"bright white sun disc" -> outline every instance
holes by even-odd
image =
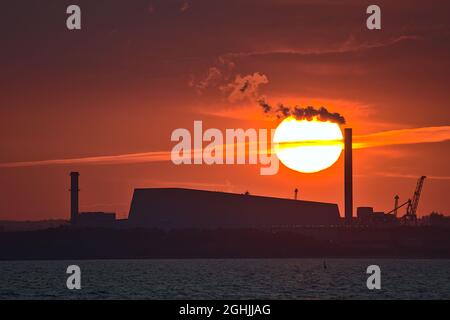
[[[343,137],[342,132],[338,124],[331,122],[323,122],[316,120],[309,121],[307,120],[299,120],[291,117],[284,120],[277,128],[274,135],[275,151],[279,159],[284,165],[293,170],[305,173],[312,173],[320,171],[330,167],[338,160],[343,149],[343,145],[342,141]]]

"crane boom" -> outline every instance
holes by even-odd
[[[410,222],[414,222],[414,224],[417,220],[417,210],[422,190],[424,181],[426,178],[426,176],[421,176],[418,180],[417,182],[415,191],[413,197],[407,201],[400,205],[398,205],[398,196],[395,197],[395,204],[394,209],[386,214],[390,214],[394,212],[396,213],[398,209],[408,204],[407,208],[406,213],[402,218],[403,221]]]
[[[408,212],[412,215],[416,215],[418,205],[421,194],[424,181],[426,178],[426,176],[421,176],[423,177],[420,177],[417,183],[415,192],[414,193],[413,199],[412,199],[410,207],[409,206],[410,212]]]
[[[419,202],[423,186],[424,181],[426,178],[426,176],[421,176],[417,182],[416,188],[412,199],[408,204],[406,215],[403,218],[404,220],[414,222],[414,224],[417,220],[417,215],[416,215]]]
[[[398,205],[393,209],[385,214],[388,214],[386,215],[391,214],[395,212],[399,209],[410,203],[411,201],[412,200],[408,199],[409,200],[400,205]]]

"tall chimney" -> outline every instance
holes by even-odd
[[[71,194],[71,223],[76,223],[79,211],[79,203],[78,198],[79,190],[79,186],[78,182],[79,178],[79,173],[77,172],[72,172],[70,173],[71,181],[71,186],[70,190]]]
[[[346,128],[345,131],[345,159],[344,157],[345,163],[345,179],[344,177],[345,183],[345,220],[347,224],[351,224],[353,217],[353,183],[352,160],[352,128]]]
[[[394,206],[394,213],[395,217],[397,217],[398,209],[399,196],[397,195],[393,198],[395,199]]]

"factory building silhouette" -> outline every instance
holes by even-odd
[[[172,228],[211,228],[284,227],[307,226],[326,226],[339,225],[341,221],[337,204],[297,200],[298,189],[295,189],[295,200],[256,196],[197,190],[168,188],[164,189],[136,189],[134,193],[128,220],[130,226],[138,226]],[[345,194],[345,222],[350,225],[353,220],[353,191],[352,146],[352,128],[345,128],[345,170],[344,174]]]
[[[112,226],[174,229],[181,228],[259,228],[282,227],[311,226],[331,226],[341,224],[339,209],[337,204],[297,200],[298,189],[296,189],[294,200],[260,196],[254,196],[247,193],[241,194],[177,188],[161,188],[135,189],[130,208],[128,220],[115,221],[115,213],[97,212],[79,212],[79,172],[71,172],[71,222],[72,226],[93,227],[108,227]],[[352,129],[345,129],[345,221],[350,224],[353,218],[352,175]]]
[[[132,226],[139,226],[169,228],[255,228],[318,225],[337,225],[340,219],[338,206],[335,204],[277,198],[197,190],[170,188],[164,189],[138,189],[134,191],[128,222]]]
[[[177,188],[164,188],[134,189],[128,220],[115,221],[115,213],[97,212],[78,212],[79,189],[78,184],[79,172],[71,172],[71,225],[79,227],[137,227],[171,229],[189,228],[257,228],[334,225],[340,224],[339,208],[336,204],[276,198],[250,195]]]
[[[343,224],[350,225],[355,223],[368,225],[377,224],[398,224],[397,211],[403,206],[408,205],[407,214],[403,217],[414,221],[424,177],[420,178],[413,198],[399,206],[396,195],[394,210],[386,214],[382,212],[375,212],[372,207],[363,207],[357,208],[357,220],[353,215],[353,171],[352,148],[352,129],[346,127],[344,137],[344,218],[341,219],[337,204],[298,200],[298,188],[294,192],[294,199],[287,199],[250,195],[249,193],[239,194],[189,189],[171,188],[161,188],[135,189],[130,208],[128,219],[117,221],[115,213],[97,212],[79,212],[79,172],[71,172],[71,222],[72,226],[91,227],[135,227],[173,229],[182,228],[260,228],[283,227],[312,226],[333,226]]]

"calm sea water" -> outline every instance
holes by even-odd
[[[26,261],[0,262],[0,299],[450,299],[450,260],[332,259],[326,260],[326,269],[322,259],[226,259],[222,260],[128,260],[62,261]],[[66,267],[71,264],[79,265],[82,271],[82,289],[78,291],[71,291],[66,288]],[[366,288],[366,267],[374,263],[381,267],[382,290],[371,291]]]

